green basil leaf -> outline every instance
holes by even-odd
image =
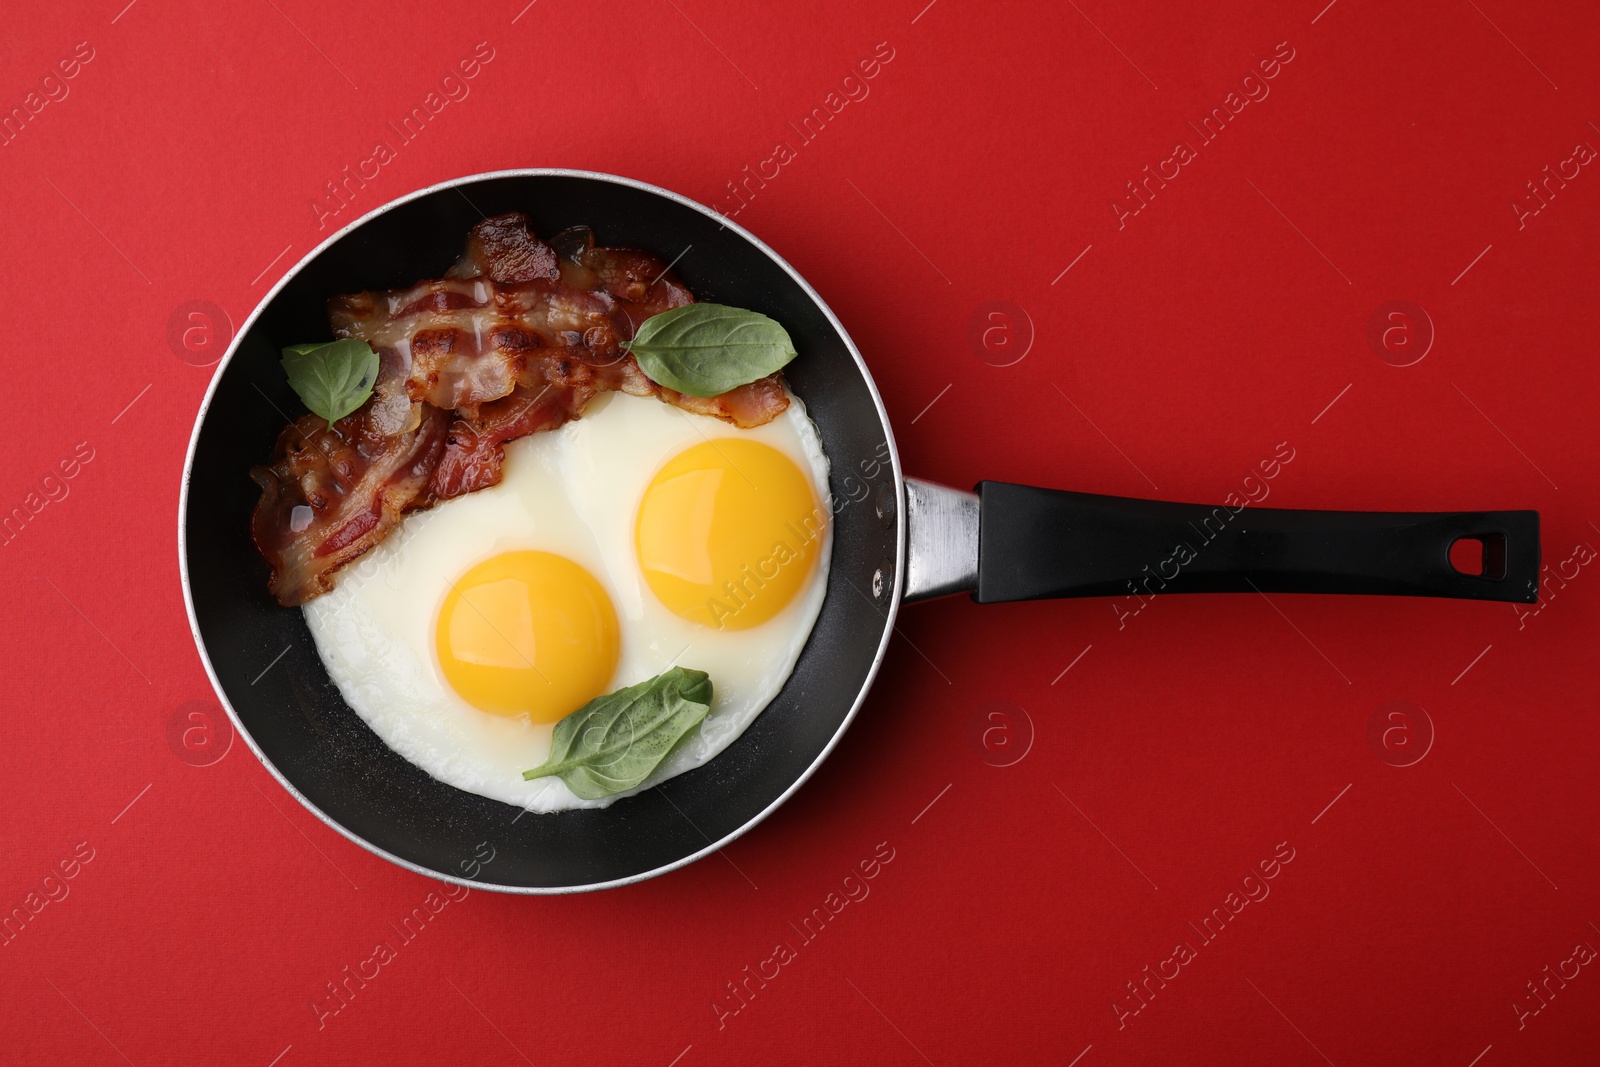
[[[643,682],[594,699],[555,724],[551,754],[544,764],[524,772],[525,780],[558,775],[579,798],[595,800],[636,788],[661,763],[683,737],[705,718],[713,698],[713,687],[706,672],[676,667]]]
[[[380,362],[377,352],[364,341],[347,338],[328,342],[289,346],[283,350],[282,364],[291,386],[308,409],[324,418],[330,425],[360,407],[372,394]]]
[[[711,397],[774,373],[798,354],[787,332],[778,322],[758,312],[710,303],[693,303],[652,316],[645,321],[633,340],[622,345],[635,357],[647,376],[658,384],[692,396]]]

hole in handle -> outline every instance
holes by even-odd
[[[1503,533],[1490,533],[1479,535],[1462,536],[1451,543],[1448,554],[1451,567],[1460,574],[1494,580],[1504,579],[1506,571],[1506,539]]]

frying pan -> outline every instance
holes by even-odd
[[[391,202],[335,234],[280,280],[244,325],[223,358],[199,412],[185,467],[179,518],[180,565],[191,627],[210,678],[240,734],[285,789],[328,825],[386,859],[430,877],[507,892],[558,893],[618,886],[664,873],[706,855],[751,828],[799,788],[838,741],[860,706],[882,659],[900,603],[970,590],[982,603],[1044,597],[1233,591],[1395,594],[1532,602],[1537,598],[1539,547],[1537,512],[1349,513],[1163,503],[986,482],[968,493],[904,478],[884,407],[859,352],[819,295],[764,243],[720,214],[665,189],[598,172],[540,169],[495,172],[443,183]],[[526,210],[541,235],[590,224],[605,245],[645,248],[667,259],[698,298],[762,311],[786,326],[801,354],[784,372],[820,432],[831,467],[835,541],[822,612],[792,675],[768,709],[719,757],[608,808],[536,815],[438,782],[385,746],[346,704],[329,679],[300,612],[281,608],[267,595],[267,570],[247,535],[257,491],[245,472],[263,459],[296,403],[277,361],[282,346],[326,335],[325,301],[333,293],[402,287],[444,273],[481,216]],[[1463,574],[1450,564],[1450,547],[1461,538],[1482,541],[1482,574]],[[480,863],[483,842],[492,847],[493,863]]]

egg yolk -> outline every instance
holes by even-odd
[[[636,520],[636,549],[641,569],[654,595],[675,615],[716,629],[743,630],[764,623],[784,608],[801,588],[817,561],[827,523],[827,510],[819,506],[807,477],[787,456],[767,444],[736,437],[722,437],[699,443],[678,454],[656,473],[643,495]]]
[[[506,716],[528,715],[533,722],[556,722],[607,690],[619,658],[617,614],[605,590],[587,570],[567,558],[542,551],[514,551],[495,556],[471,568],[453,585],[444,600],[436,622],[436,651],[445,679],[463,699],[483,711]]]

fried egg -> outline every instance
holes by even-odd
[[[797,398],[769,424],[744,430],[645,398],[610,392],[594,400],[580,420],[508,443],[501,483],[407,517],[397,532],[341,575],[335,589],[304,606],[305,617],[330,676],[348,703],[388,746],[431,775],[455,787],[538,812],[605,805],[708,761],[735,740],[782,688],[808,637],[824,600],[832,537],[826,460],[817,431]],[[711,711],[637,790],[596,801],[581,800],[556,777],[524,781],[522,772],[546,761],[555,723],[593,698],[646,680],[676,665],[708,672],[715,691]]]

